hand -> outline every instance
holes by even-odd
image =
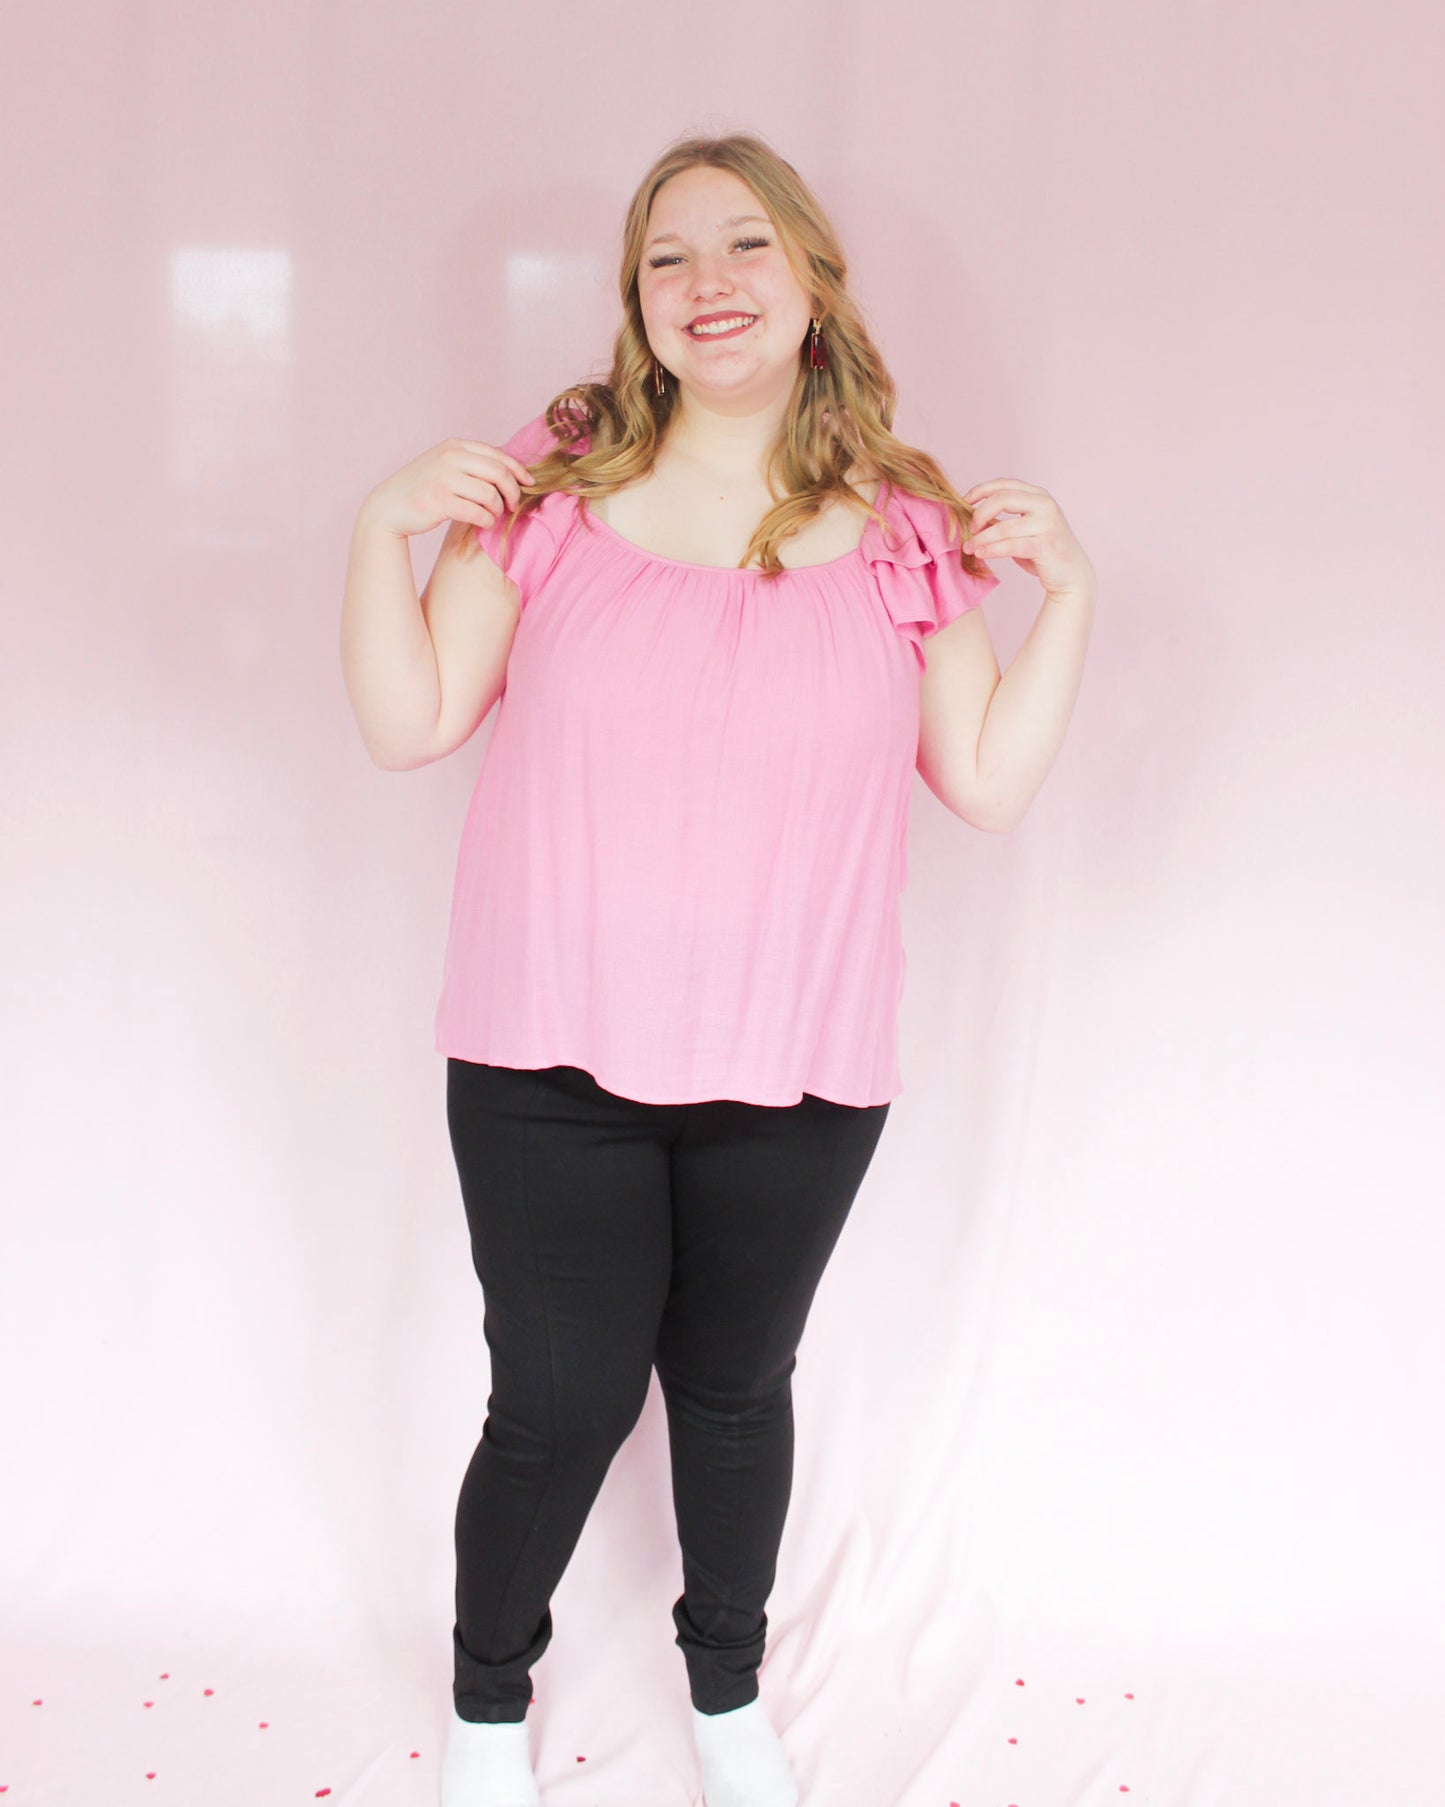
[[[1053,497],[1045,489],[1018,479],[999,478],[976,485],[961,497],[972,511],[973,530],[962,549],[983,558],[1009,556],[1040,583],[1049,595],[1092,593],[1097,585],[1092,565]]]
[[[531,470],[511,454],[485,442],[452,437],[427,450],[375,488],[363,503],[363,513],[376,525],[402,537],[426,533],[445,520],[455,520],[490,528],[508,511],[520,506],[522,486],[532,484]]]

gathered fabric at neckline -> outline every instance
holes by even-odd
[[[772,578],[770,574],[757,567],[720,566],[676,559],[652,551],[627,538],[608,522],[589,509],[585,525],[599,527],[614,541],[647,562],[690,571],[735,577]],[[777,576],[801,576],[866,560],[875,555],[870,552],[870,536],[878,532],[878,522],[870,512],[858,545],[835,558],[792,567],[784,566]],[[876,512],[886,514],[889,486],[886,478],[881,484],[873,505]],[[580,498],[571,496],[575,512],[581,522]]]

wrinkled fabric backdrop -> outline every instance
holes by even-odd
[[[655,6],[187,7],[177,3],[11,10],[5,64],[3,887],[5,1117],[0,1265],[0,1782],[12,1802],[433,1802],[449,1700],[455,1495],[485,1415],[489,1366],[431,1035],[458,835],[492,720],[448,760],[393,774],[367,760],[340,678],[339,605],[354,512],[377,481],[449,433],[497,442],[610,356],[622,208],[649,161],[688,131],[757,130],[794,162],[831,211],[900,397],[894,428],[967,485],[1017,475],[1056,495],[1100,580],[1088,669],[1064,751],[1024,824],[1005,836],[970,829],[915,780],[905,916],[904,1090],[819,1294],[796,1371],[797,1465],[761,1687],[811,1803],[911,1807],[1329,1807],[1434,1798],[1441,1753],[1442,833],[1442,22],[1423,5],[731,6],[714,16]],[[669,1607],[681,1583],[657,1381],[560,1588],[531,1720],[543,1798],[556,1807],[684,1807],[699,1785]],[[1006,665],[1040,605],[1035,582],[1006,559],[985,615]],[[423,583],[442,532],[412,545]]]

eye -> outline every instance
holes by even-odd
[[[771,241],[761,238],[753,237],[740,239],[733,242],[733,249],[740,245],[751,248],[760,248],[768,246]],[[664,254],[649,260],[650,267],[657,268],[678,260],[677,254]]]

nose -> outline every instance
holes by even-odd
[[[714,262],[704,257],[699,259],[695,267],[696,275],[694,288],[695,298],[705,301],[727,291],[727,284],[720,262]]]

